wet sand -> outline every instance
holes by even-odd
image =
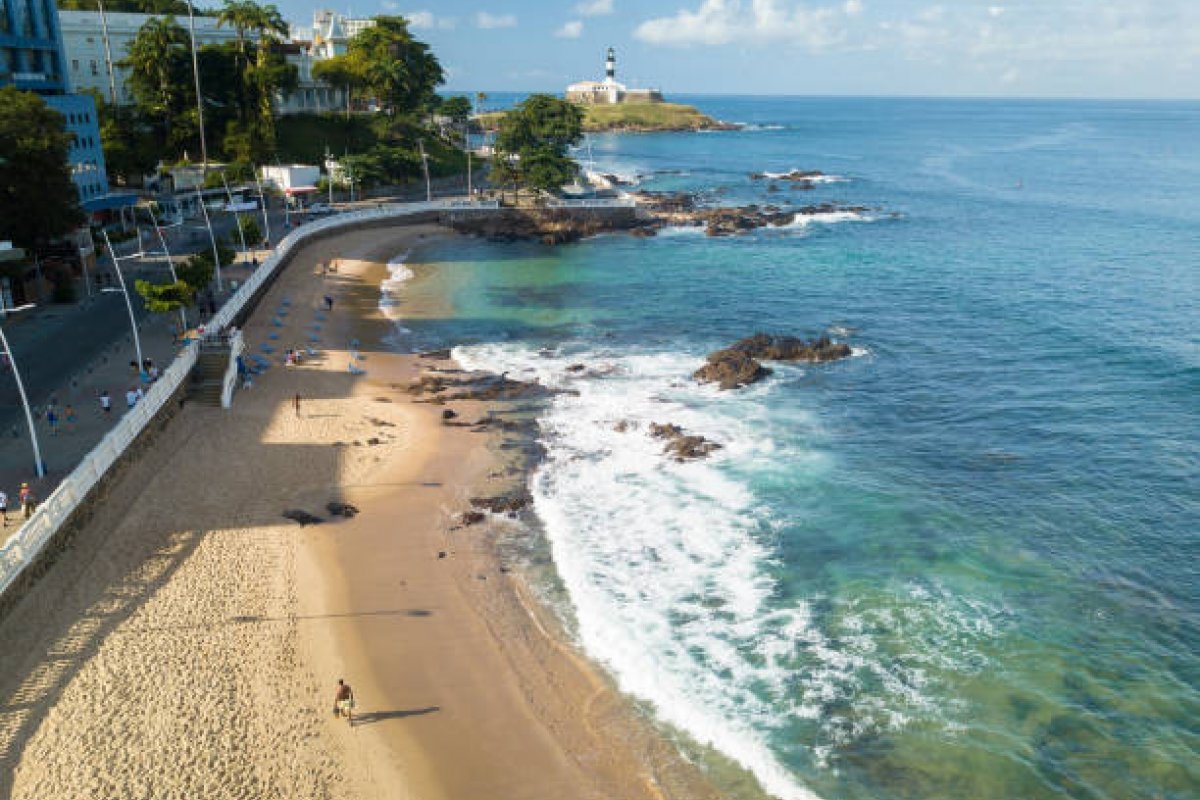
[[[227,411],[188,403],[112,487],[70,550],[0,626],[0,795],[17,798],[619,798],[707,798],[717,794],[560,636],[554,619],[535,604],[519,572],[502,563],[496,545],[511,523],[499,519],[461,528],[455,522],[474,496],[496,496],[518,480],[498,454],[496,434],[441,425],[442,406],[416,402],[404,389],[424,370],[448,364],[387,352],[379,342],[390,328],[377,307],[385,261],[439,229],[416,226],[347,234],[315,243],[291,263],[245,330],[254,348],[276,331],[274,366]],[[319,322],[318,355],[291,369],[279,365],[279,352],[313,334]],[[336,679],[352,684],[358,702],[353,726],[331,714]],[[326,519],[302,528],[280,514],[298,508]],[[350,520],[328,515],[327,502],[351,502],[360,512]],[[490,410],[477,402],[449,404],[467,421]],[[361,342],[363,376],[348,372],[352,338]],[[323,276],[315,265],[338,255],[339,273]],[[332,314],[316,319],[326,293],[336,300]]]

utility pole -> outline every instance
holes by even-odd
[[[256,181],[258,189],[264,223],[264,229],[267,243],[270,245],[270,232],[269,219],[267,205],[267,200],[264,193],[262,183],[258,172],[258,168],[254,167]]]
[[[237,228],[242,247],[243,256],[246,254],[247,250],[244,234],[241,224],[240,212],[234,211],[235,217],[235,227]],[[224,171],[222,171],[221,176],[227,195],[227,201],[230,206],[234,205],[233,197],[228,184]]]
[[[45,477],[46,471],[42,459],[34,421],[28,400],[16,361],[2,328],[0,328],[0,345],[2,345],[17,386],[22,403],[31,439],[35,460],[35,469],[37,477]],[[11,309],[14,311],[32,307],[26,306],[19,309]]]
[[[427,202],[431,202],[432,198],[430,180],[428,166],[428,158],[423,145],[423,139],[419,139],[419,148],[427,191]]]

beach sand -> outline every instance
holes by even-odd
[[[390,325],[377,308],[385,261],[440,229],[416,226],[345,234],[315,243],[291,262],[245,330],[254,347],[277,331],[279,349],[306,341],[326,293],[336,300],[319,333],[319,355],[292,369],[275,365],[227,410],[188,403],[109,490],[75,543],[0,626],[0,796],[18,798],[563,798],[709,798],[718,794],[561,636],[553,617],[534,603],[521,574],[501,562],[496,543],[510,523],[494,520],[463,528],[454,524],[474,496],[499,495],[521,479],[500,455],[495,434],[442,425],[440,406],[416,402],[404,389],[422,370],[447,364],[388,352],[378,344]],[[336,679],[352,684],[358,701],[354,726],[332,715]],[[299,508],[327,519],[303,528],[280,515]],[[361,340],[363,376],[348,372],[350,340]],[[350,502],[361,512],[351,519],[329,516],[328,501]],[[462,419],[473,419],[496,407],[451,403]],[[338,256],[339,272],[323,277],[315,265]],[[404,314],[444,312],[401,305]],[[270,324],[281,308],[283,327]]]

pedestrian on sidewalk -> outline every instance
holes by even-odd
[[[32,491],[27,482],[23,482],[20,487],[18,497],[20,503],[22,507],[23,517],[27,520],[32,516],[36,503],[36,499]]]
[[[2,490],[0,490],[0,517],[3,521],[3,526],[6,527],[8,523],[7,511],[8,507],[8,498],[6,493]]]
[[[133,409],[136,405],[139,398],[137,389],[132,386],[126,392],[125,397],[128,409]]]
[[[58,431],[58,424],[59,418],[56,409],[52,404],[46,408],[46,419],[51,432],[51,435],[56,436]]]
[[[75,433],[76,417],[76,413],[72,404],[66,404],[64,411],[64,416],[66,424],[66,429],[68,433]]]
[[[103,413],[106,417],[111,416],[112,406],[112,400],[107,388],[101,391],[98,399]]]

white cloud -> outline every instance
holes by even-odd
[[[408,20],[411,28],[415,30],[441,29],[446,30],[453,29],[457,23],[457,18],[439,17],[427,10],[405,12],[401,15]],[[388,6],[387,1],[383,5]]]
[[[988,14],[993,18],[998,18],[1004,14],[1006,9],[1002,6],[990,6],[988,9]]]
[[[511,14],[492,14],[485,11],[477,12],[475,19],[476,26],[482,29],[491,29],[516,27],[517,23],[517,18]]]
[[[856,16],[862,9],[861,0],[849,0],[840,6],[813,7],[791,0],[704,0],[696,11],[680,10],[674,16],[654,18],[641,23],[634,32],[635,37],[653,44],[675,45],[744,43],[768,41],[792,41],[814,49],[827,48],[840,42],[847,36],[842,26],[848,16]]]
[[[555,37],[573,39],[581,37],[583,29],[583,25],[582,21],[576,20],[566,22],[559,30],[554,33]]]
[[[594,16],[605,15],[613,13],[613,0],[584,0],[575,6],[576,12],[584,16]]]

